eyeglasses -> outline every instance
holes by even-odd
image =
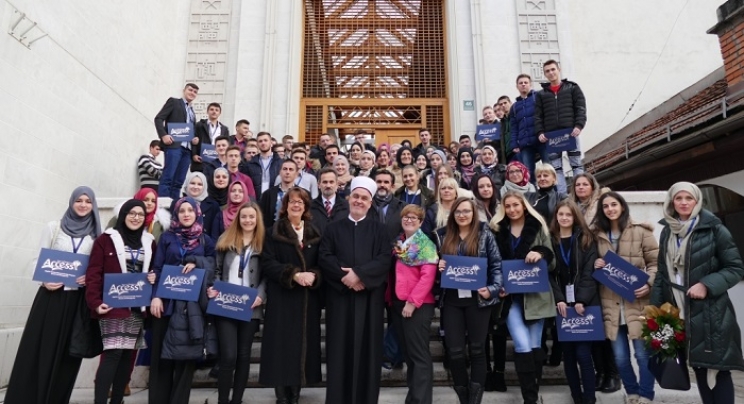
[[[287,202],[291,205],[304,205],[304,201],[300,200],[291,200]]]
[[[135,219],[142,219],[146,217],[146,214],[142,213],[131,212],[127,214],[127,217]]]
[[[415,216],[404,216],[402,219],[403,222],[413,223],[419,220],[419,218]]]
[[[514,174],[520,174],[523,172],[520,170],[511,170],[507,172],[509,175]]]
[[[462,217],[471,215],[474,212],[471,210],[458,210],[454,212],[454,215],[457,216]]]

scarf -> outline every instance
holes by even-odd
[[[157,208],[157,200],[158,196],[156,191],[152,189],[146,188],[142,188],[134,195],[134,199],[140,201],[144,201],[148,194],[152,193],[155,197],[155,206],[152,212],[148,213],[146,211],[146,215],[144,224],[147,229],[153,222]]]
[[[209,182],[208,189],[208,194],[217,201],[220,206],[223,206],[227,204],[228,197],[228,193],[229,185],[225,188],[217,188],[213,180]],[[214,170],[214,175],[222,170],[227,176],[229,181],[230,175],[226,168],[221,167]]]
[[[480,169],[483,174],[485,174],[490,175],[498,165],[498,161],[493,162],[495,163],[489,165],[483,164],[481,164]],[[483,147],[483,150],[488,149],[493,152],[494,156],[498,156],[496,149],[489,145]]]
[[[86,186],[79,186],[72,193],[69,200],[68,208],[61,220],[60,227],[64,233],[73,238],[82,238],[89,236],[95,239],[101,234],[99,213],[96,199],[94,191],[90,188]],[[75,201],[83,195],[88,196],[92,202],[92,209],[90,213],[83,217],[77,215],[73,208]]]
[[[248,188],[243,182],[239,181],[234,181],[228,186],[228,190],[232,190],[234,185],[237,184],[241,186],[243,190],[243,199],[238,202],[234,202],[228,198],[227,207],[222,211],[222,215],[223,219],[224,229],[227,229],[234,220],[241,206],[246,202],[248,202]]]
[[[191,197],[195,199],[196,201],[201,202],[208,196],[208,186],[206,178],[201,172],[190,172],[186,177],[182,186],[181,191],[182,195]],[[202,182],[202,190],[200,194],[196,196],[191,196],[188,191],[189,182],[196,177]]]
[[[457,164],[458,170],[460,171],[462,180],[469,188],[472,178],[475,173],[475,163],[474,165],[475,158],[470,148],[462,148],[458,151]],[[461,165],[461,158],[464,153],[470,154],[471,158],[471,164],[467,166]]]
[[[397,240],[393,250],[399,261],[408,266],[419,266],[427,264],[436,264],[439,258],[434,244],[423,232],[420,228],[411,236],[405,240],[405,233]]]
[[[388,195],[384,197],[379,196],[379,194],[376,194],[373,199],[373,203],[378,214],[381,223],[386,223],[385,213],[385,209],[390,203],[393,197],[392,193],[388,193]]]
[[[194,198],[188,197],[183,197],[177,201],[174,207],[169,231],[175,234],[178,238],[180,242],[180,247],[188,251],[195,249],[199,244],[199,240],[203,232],[203,216],[199,204]],[[189,203],[195,212],[196,220],[190,227],[183,226],[180,222],[178,213],[182,204]]]
[[[523,194],[530,192],[535,192],[534,186],[530,183],[523,185],[519,185],[512,182],[507,179],[502,187],[501,193],[502,195],[509,191],[517,191]]]
[[[507,174],[510,167],[514,167],[519,169],[522,173],[523,178],[521,182],[514,184],[522,187],[527,186],[531,177],[529,170],[526,166],[519,162],[512,162],[507,165]],[[506,177],[508,178],[508,173]]]
[[[127,215],[136,207],[140,207],[145,213],[145,205],[141,200],[135,199],[130,199],[123,204],[118,214],[115,229],[120,234],[125,245],[134,250],[139,250],[142,246],[142,235],[145,227],[144,223],[136,230],[131,230],[126,224]]]
[[[665,258],[670,281],[676,283],[678,273],[683,280],[686,269],[685,264],[686,250],[692,230],[698,221],[700,212],[703,204],[702,193],[696,185],[686,182],[680,182],[673,185],[668,192],[663,205],[664,217],[672,233],[667,241],[667,253]],[[686,191],[690,193],[697,202],[688,220],[681,221],[674,209],[673,202],[674,196],[681,191]],[[680,316],[684,319],[685,311],[685,292],[672,288],[673,294],[676,301],[676,305],[680,310]],[[688,289],[690,285],[679,284]]]

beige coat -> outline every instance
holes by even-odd
[[[657,270],[657,259],[659,248],[653,233],[653,226],[647,223],[631,222],[623,232],[620,237],[618,249],[615,253],[638,268],[645,271],[650,277],[647,283],[650,288],[653,284]],[[623,302],[622,298],[607,287],[600,285],[600,291],[606,336],[611,340],[615,341],[620,323],[620,306]],[[624,301],[625,313],[625,322],[628,326],[629,339],[641,339],[642,323],[640,319],[644,307],[650,304],[650,294],[642,298],[636,299],[633,303]],[[598,236],[598,247],[599,257],[604,257],[608,250],[612,250],[612,246],[606,233],[592,227],[593,232]]]

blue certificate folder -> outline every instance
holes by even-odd
[[[194,136],[194,128],[193,124],[189,123],[167,123],[167,134],[171,136],[174,142],[179,142],[190,141]]]
[[[182,274],[182,266],[175,266],[165,265],[161,272],[155,296],[161,298],[188,301],[198,301],[205,274],[205,269],[196,268],[186,274]]]
[[[635,299],[634,291],[647,283],[649,279],[649,275],[609,250],[603,258],[606,264],[603,268],[596,269],[593,273],[593,277],[599,282],[613,291],[629,302],[633,302]]]
[[[209,162],[213,161],[218,158],[218,156],[214,145],[208,144],[202,144],[201,149],[201,157],[203,162]]]
[[[578,149],[576,139],[577,138],[570,135],[574,128],[569,128],[545,133],[545,135],[548,140],[545,145],[546,145],[546,153],[560,153],[564,151],[572,151]]]
[[[605,339],[604,325],[602,311],[600,306],[587,306],[583,316],[579,316],[573,307],[567,307],[567,317],[562,317],[559,313],[556,317],[556,326],[559,342],[578,341],[601,341]]]
[[[216,281],[212,288],[219,292],[217,297],[210,299],[207,308],[207,314],[215,315],[243,321],[251,321],[253,311],[251,308],[258,294],[257,290],[252,288],[228,283],[229,282]]]
[[[487,259],[479,257],[445,255],[441,258],[446,261],[446,268],[441,274],[441,288],[472,290],[477,290],[487,285]]]
[[[80,286],[75,282],[77,278],[85,274],[88,265],[89,259],[88,255],[43,248],[40,251],[32,280],[36,281],[50,283],[63,283],[66,287],[77,288]]]
[[[110,273],[104,274],[103,291],[103,302],[110,307],[117,308],[127,308],[134,307],[149,306],[152,298],[152,286],[147,279],[147,273],[123,273],[119,274]]]
[[[475,138],[476,141],[483,141],[481,140],[490,141],[500,140],[500,132],[501,128],[500,124],[487,124],[485,125],[477,125],[476,129]]]
[[[508,260],[502,261],[502,270],[504,282],[504,288],[507,293],[514,294],[529,293],[546,292],[550,290],[547,264],[544,259],[540,259],[537,263],[529,264],[522,260]]]

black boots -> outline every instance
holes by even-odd
[[[300,391],[300,386],[279,386],[275,388],[276,404],[297,404],[299,399]]]
[[[527,353],[515,353],[515,367],[518,376],[524,404],[536,404],[538,401],[538,388],[536,371],[535,366],[536,362],[532,351]]]
[[[507,385],[506,387],[504,372],[494,370],[487,373],[486,378],[485,391],[494,392],[492,391],[501,392],[507,392]]]
[[[290,386],[286,388],[288,397],[289,404],[298,404],[298,402],[300,394],[301,387],[299,386]]]
[[[481,404],[482,399],[484,390],[483,386],[477,383],[471,382],[470,385],[468,404]]]
[[[454,389],[458,397],[459,403],[462,404],[469,404],[469,394],[468,387],[464,386],[454,386]]]
[[[603,382],[601,386],[600,391],[604,393],[611,393],[620,390],[621,386],[621,382],[620,378],[618,374],[606,374]]]
[[[598,371],[595,375],[595,390],[597,391],[601,391],[602,385],[604,384],[605,378],[605,374]]]
[[[534,360],[535,374],[537,384],[538,392],[542,381],[543,373],[543,368],[546,356],[544,351],[540,348],[535,348],[532,352]]]

